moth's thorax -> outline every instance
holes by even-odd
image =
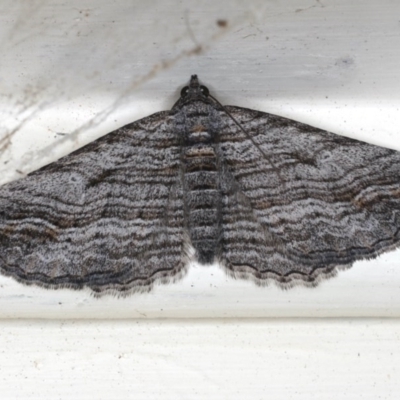
[[[215,145],[215,139],[218,134],[217,130],[218,124],[215,120],[216,116],[211,105],[201,102],[194,102],[191,107],[186,106],[181,109],[178,128],[182,143],[182,163],[184,174],[185,198],[185,207],[187,215],[188,229],[191,241],[196,251],[199,262],[205,264],[213,262],[217,250],[220,226],[220,219],[219,212],[221,197],[219,189],[218,158]]]

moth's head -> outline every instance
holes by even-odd
[[[209,91],[207,87],[200,84],[197,75],[192,75],[188,86],[183,87],[180,94],[180,99],[176,103],[173,108],[182,106],[187,103],[197,101],[202,101],[210,104],[209,95]]]
[[[192,75],[190,81],[189,86],[187,86],[183,87],[180,94],[182,99],[183,98],[196,98],[198,97],[203,98],[207,98],[209,94],[209,92],[208,88],[202,85],[200,85],[197,75]]]

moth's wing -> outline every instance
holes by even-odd
[[[172,119],[167,112],[161,112],[124,127],[103,137],[20,180],[8,184],[0,188],[0,266],[1,272],[27,284],[35,284],[50,288],[67,287],[76,289],[87,287],[98,293],[114,291],[120,293],[138,290],[149,290],[154,280],[176,278],[184,272],[186,254],[183,215],[183,197],[180,173],[180,153]]]
[[[293,120],[252,110],[228,106],[227,111],[237,120],[246,134],[222,111],[223,127],[220,133],[219,154],[229,187],[225,188],[222,211],[223,215],[221,261],[232,275],[253,278],[262,285],[269,277],[289,287],[296,279],[313,285],[321,277],[334,275],[337,266],[348,267],[356,260],[373,258],[385,251],[400,246],[400,152],[376,146],[334,134]]]

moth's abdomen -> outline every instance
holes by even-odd
[[[215,255],[218,242],[220,222],[219,212],[220,196],[218,180],[218,162],[216,153],[210,137],[206,132],[199,132],[197,131],[187,136],[187,144],[183,151],[184,174],[185,186],[185,198],[188,228],[191,241],[196,251],[198,261],[203,264],[208,264],[213,262]]]

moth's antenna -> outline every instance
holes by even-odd
[[[210,94],[208,94],[208,97],[212,98],[225,112],[233,121],[245,135],[254,145],[266,159],[269,162],[273,169],[281,180],[283,180],[282,176],[280,174],[279,170],[264,151],[261,148],[245,130],[241,125],[224,106],[214,97]]]

